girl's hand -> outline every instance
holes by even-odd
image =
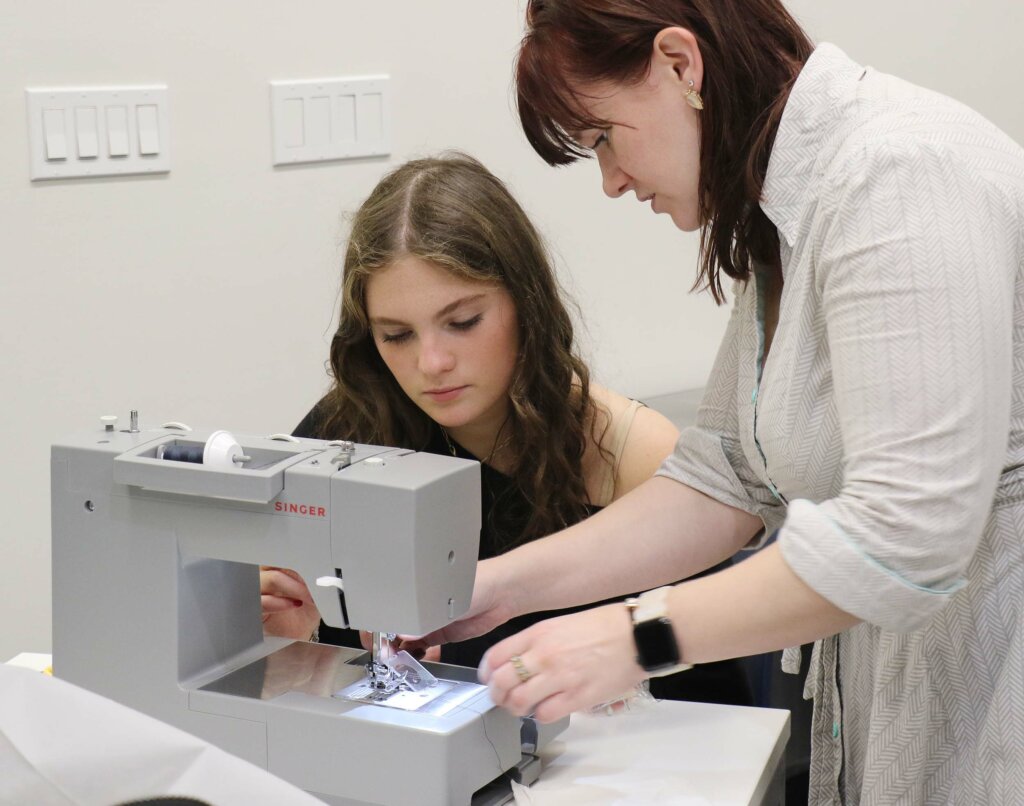
[[[265,634],[308,641],[320,622],[320,614],[305,583],[294,570],[260,566],[260,584],[262,617]]]

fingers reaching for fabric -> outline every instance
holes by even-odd
[[[398,649],[407,652],[418,660],[440,662],[440,646],[433,646],[420,639],[415,639],[401,638],[398,645]]]
[[[479,679],[488,685],[494,702],[517,716],[533,714],[539,722],[554,722],[570,713],[611,700],[636,686],[646,675],[636,662],[630,617],[624,605],[610,605],[541,622],[497,644],[487,652],[480,667]]]
[[[265,634],[308,641],[320,622],[320,615],[307,586],[298,573],[292,570],[265,566],[260,568],[260,585],[262,618]]]
[[[425,649],[421,658],[417,659],[428,662],[441,662],[441,646],[432,646]]]
[[[305,583],[299,574],[293,570],[267,566],[260,566],[260,586],[261,594],[268,595],[300,601],[304,601],[311,598],[309,590]]]
[[[278,596],[268,595],[261,595],[261,610],[264,622],[272,615],[278,613],[290,611],[297,607],[302,606],[303,602],[301,600]]]

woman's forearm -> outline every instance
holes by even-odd
[[[595,515],[555,535],[525,545],[490,562],[500,563],[512,583],[505,588],[517,598],[512,608],[519,613],[556,609],[600,600],[677,581],[716,564],[746,545],[763,525],[757,517],[725,505],[669,478],[654,477]]]
[[[761,550],[755,555],[724,571],[677,585],[668,595],[668,606],[682,659],[689,663],[702,663],[796,646],[837,633],[858,623],[859,619],[836,607],[803,582],[783,559],[780,547],[776,544]]]

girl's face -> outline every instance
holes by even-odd
[[[604,84],[579,87],[581,95],[587,98],[586,111],[594,118],[613,122],[608,129],[584,131],[578,135],[579,144],[594,151],[600,167],[605,193],[614,199],[632,190],[640,202],[650,202],[654,212],[668,214],[679,229],[692,232],[700,227],[699,198],[700,132],[698,112],[685,101],[691,79],[699,92],[701,72],[695,44],[690,49],[684,35],[693,37],[681,29],[667,29],[657,40],[648,74],[638,85]]]
[[[493,429],[496,434],[508,413],[508,392],[519,351],[517,318],[514,303],[508,291],[499,285],[466,280],[419,258],[408,256],[369,277],[366,288],[366,301],[372,336],[383,360],[407,396],[437,423],[451,430],[465,427]]]

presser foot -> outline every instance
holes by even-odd
[[[367,677],[366,684],[370,692],[369,699],[376,702],[384,701],[405,685],[405,676],[385,664],[372,661],[366,664]]]
[[[397,636],[393,633],[375,632],[371,634],[371,659],[366,665],[367,677],[366,684],[371,696],[372,701],[381,702],[400,691],[422,691],[436,685],[438,680],[405,650],[395,652],[395,641]]]

